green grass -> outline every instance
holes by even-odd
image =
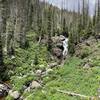
[[[97,90],[99,87],[100,75],[99,77],[100,73],[100,69],[94,68],[87,70],[85,70],[79,66],[81,62],[81,60],[75,57],[71,57],[62,68],[56,69],[55,69],[54,73],[50,74],[42,80],[45,80],[44,83],[45,84],[43,88],[41,90],[37,90],[34,92],[28,93],[28,96],[24,96],[30,100],[59,100],[57,99],[64,100],[81,100],[81,98],[77,97],[73,97],[57,92],[56,89],[59,89],[68,91],[78,93],[83,95],[92,96],[97,96]]]
[[[89,70],[85,70],[82,68],[78,66],[80,61],[81,60],[74,57],[72,59],[71,57],[64,66],[64,67],[60,69],[57,72],[57,76],[59,76],[55,79],[51,81],[46,84],[46,88],[55,88],[53,89],[57,88],[63,90],[70,91],[86,95],[92,96],[96,96],[97,94],[97,90],[99,86],[99,81],[100,81],[99,77],[100,78],[98,73],[100,72],[100,68],[99,70],[95,70],[97,69],[95,68]]]

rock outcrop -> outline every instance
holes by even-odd
[[[18,99],[20,98],[21,94],[17,91],[10,90],[9,93],[10,96],[17,100]]]
[[[52,43],[53,41],[52,45],[53,44],[52,52],[53,56],[54,56],[59,59],[66,58],[66,57],[68,53],[68,38],[67,38],[62,35],[58,36],[52,37]]]

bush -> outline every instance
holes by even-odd
[[[85,48],[81,51],[80,58],[82,59],[86,58],[88,55],[89,57],[90,51],[88,48]]]

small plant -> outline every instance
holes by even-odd
[[[34,63],[36,65],[40,64],[39,63],[37,54],[35,54]]]

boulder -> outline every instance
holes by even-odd
[[[52,49],[52,54],[58,58],[61,58],[63,56],[62,52],[63,52],[60,48],[56,47]]]
[[[41,84],[36,81],[32,81],[31,85],[30,83],[30,88],[40,88],[41,86]]]
[[[2,84],[0,84],[0,97],[3,97],[7,95],[9,90],[9,89],[6,85]]]
[[[66,38],[62,35],[53,37],[52,38],[53,43],[57,43],[62,41]]]
[[[24,92],[27,93],[25,92],[30,92],[31,90],[31,88],[29,87],[27,88],[26,88]]]
[[[62,41],[66,39],[63,35],[60,35],[59,40]]]
[[[52,37],[53,44],[54,43],[60,42],[59,41],[59,36],[54,36],[56,37]]]
[[[87,63],[88,64],[85,64],[83,68],[85,69],[89,69],[90,67],[91,66]]]
[[[40,76],[42,74],[42,70],[36,70],[36,75]]]
[[[94,66],[89,62],[85,64],[83,68],[86,69],[88,69]]]
[[[15,59],[15,56],[13,54],[11,57],[11,60]]]
[[[18,99],[20,97],[20,93],[17,91],[10,90],[9,93],[9,95],[15,99]]]

